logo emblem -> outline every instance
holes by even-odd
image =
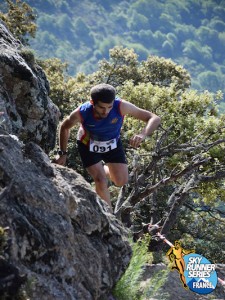
[[[186,269],[184,273],[186,280],[188,286],[190,290],[199,294],[208,294],[212,292],[213,292],[216,287],[218,279],[217,277],[217,273],[215,269],[215,264],[211,264],[211,262],[203,256],[202,256],[198,254],[190,254],[183,257],[186,265]]]
[[[181,248],[181,241],[175,241],[175,245],[170,248],[166,254],[170,261],[170,267],[172,271],[177,270],[180,276],[180,279],[185,289],[189,289],[194,292],[200,294],[208,294],[212,292],[216,287],[218,279],[217,277],[217,273],[215,269],[215,265],[210,263],[206,258],[201,255],[194,253],[194,250],[188,250]]]
[[[113,124],[117,123],[118,119],[119,118],[113,118],[111,122],[109,123]]]

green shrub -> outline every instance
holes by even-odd
[[[140,294],[140,286],[141,280],[144,270],[144,266],[152,259],[152,255],[148,252],[149,238],[148,234],[144,239],[136,243],[132,243],[132,248],[133,254],[129,266],[124,274],[121,278],[117,283],[114,289],[113,294],[118,300],[139,300],[144,299]]]

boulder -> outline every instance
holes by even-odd
[[[83,300],[104,299],[123,273],[128,265],[131,255],[131,249],[126,238],[127,233],[122,224],[108,210],[107,204],[99,198],[82,176],[71,169],[52,164],[48,157],[38,145],[33,142],[24,144],[9,134],[1,132],[0,137],[0,226],[8,229],[9,242],[5,254],[8,263],[19,271],[19,275],[15,276],[16,280],[26,277],[29,282],[34,282],[31,300],[48,300],[53,299],[64,300]]]
[[[44,72],[35,62],[32,52],[24,47],[21,43],[12,36],[3,23],[0,23],[0,124],[4,124],[5,129],[10,133],[17,135],[19,139],[25,142],[32,141],[38,144],[47,152],[55,147],[56,131],[59,118],[59,109],[53,103],[49,97],[49,84]]]

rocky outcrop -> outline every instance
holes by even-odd
[[[125,238],[126,233],[124,228],[114,216],[107,212],[107,205],[97,198],[96,194],[88,183],[77,173],[70,169],[51,164],[49,159],[39,146],[32,142],[24,145],[17,141],[14,137],[2,132],[0,136],[0,226],[9,228],[10,243],[7,252],[9,262],[19,269],[21,276],[25,274],[34,285],[31,299],[51,299],[68,300],[73,299],[82,300],[103,299],[114,285],[128,265],[131,254],[129,245]]]
[[[4,25],[0,23],[0,227],[7,228],[8,236],[8,241],[3,251],[0,244],[0,296],[6,293],[14,300],[13,295],[19,290],[22,284],[28,282],[30,287],[30,300],[88,300],[107,299],[109,292],[126,269],[131,256],[131,250],[126,237],[127,233],[121,223],[107,210],[107,206],[96,194],[88,183],[77,173],[71,169],[55,165],[51,163],[46,153],[55,146],[55,138],[59,115],[58,109],[51,101],[48,96],[49,88],[48,82],[42,70],[34,61],[29,51],[25,52],[21,44],[7,30]]]
[[[59,110],[52,102],[49,97],[49,85],[45,75],[41,68],[35,62],[32,52],[23,47],[20,42],[13,37],[4,25],[0,22],[0,115],[0,123],[4,123],[5,129],[9,132],[18,136],[20,140],[25,142],[32,141],[39,145],[47,152],[54,147],[55,143],[56,129],[59,117]]]

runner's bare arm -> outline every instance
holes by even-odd
[[[81,122],[80,111],[79,113],[79,108],[78,108],[72,112],[62,123],[60,127],[59,140],[59,145],[61,150],[66,151],[69,137],[70,135],[70,129],[76,125],[77,123]]]
[[[80,111],[79,113],[79,108],[77,108],[63,121],[60,127],[59,136],[59,144],[60,150],[65,151],[67,150],[67,147],[70,134],[70,129],[76,125],[76,124],[81,122]],[[66,163],[66,155],[62,155],[64,156],[60,156],[55,159],[54,162],[58,164],[63,165]]]
[[[120,107],[121,109],[121,113],[124,115],[128,115],[132,116],[137,119],[146,122],[146,126],[144,127],[140,133],[136,134],[131,138],[130,143],[133,147],[137,148],[140,144],[145,138],[147,136],[154,132],[155,128],[156,130],[160,123],[160,117],[153,113],[149,111],[140,108],[131,103],[127,102],[128,101],[123,100]]]

